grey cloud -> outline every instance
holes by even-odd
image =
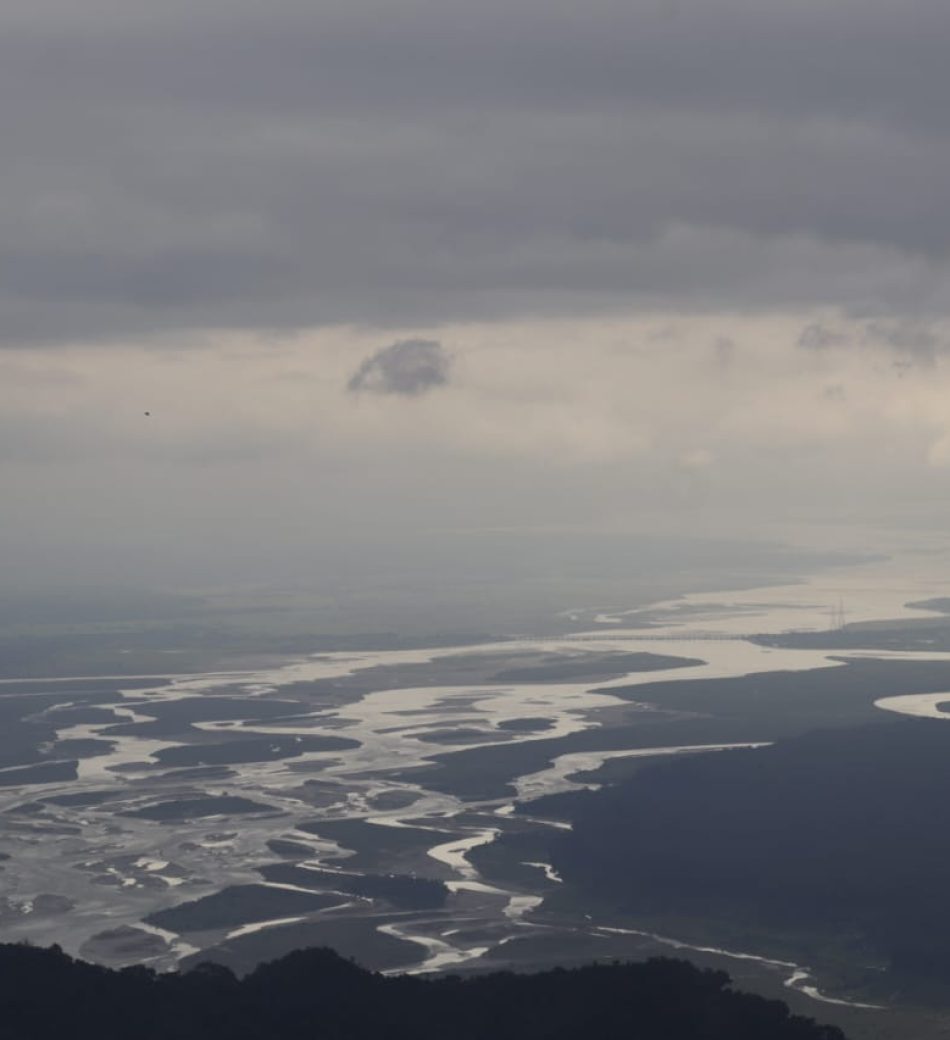
[[[833,304],[874,316],[894,311],[950,314],[950,230],[944,195],[950,171],[950,126],[943,41],[950,35],[950,7],[935,0],[754,3],[750,0],[614,1],[487,0],[479,5],[452,0],[321,0],[175,2],[139,8],[106,0],[10,0],[0,12],[0,123],[5,159],[0,199],[0,341],[97,339],[199,328],[292,328],[338,322],[388,325],[607,310],[670,302],[680,308]]]
[[[899,316],[887,318],[880,318],[866,322],[852,335],[816,322],[804,326],[798,338],[798,346],[808,350],[818,351],[851,346],[870,346],[885,347],[905,356],[904,364],[911,365],[915,363],[932,364],[939,353],[945,352],[950,344],[931,322],[917,318]]]
[[[946,348],[946,343],[933,329],[917,321],[905,319],[903,320],[880,320],[866,324],[864,332],[867,341],[889,347],[913,357],[917,360],[929,363],[935,359],[937,352]]]
[[[417,396],[448,383],[450,364],[450,358],[438,342],[414,339],[398,341],[366,358],[348,382],[348,390],[353,393],[394,394],[404,396]]]
[[[822,350],[850,343],[850,337],[846,334],[830,328],[820,323],[810,323],[802,329],[798,339],[798,346],[808,350]]]

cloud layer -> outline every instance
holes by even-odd
[[[9,0],[0,6],[0,481],[5,491],[0,564],[27,574],[139,574],[161,582],[284,575],[319,582],[345,541],[430,539],[450,530],[650,530],[759,535],[843,522],[849,549],[857,521],[947,527],[950,454],[950,108],[946,103],[950,6],[943,0],[586,0]]]
[[[950,7],[935,0],[754,3],[750,0],[592,1],[503,0],[346,0],[203,0],[199,3],[131,4],[108,0],[10,0],[0,15],[0,123],[6,166],[0,194],[0,337],[5,343],[103,339],[204,329],[293,329],[338,323],[417,325],[443,321],[623,311],[648,305],[708,309],[836,305],[863,313],[950,312],[946,188],[950,165],[944,41],[950,36]]]

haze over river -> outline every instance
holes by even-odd
[[[569,611],[576,633],[438,649],[323,654],[269,669],[171,678],[103,677],[5,682],[0,687],[0,704],[16,705],[22,722],[38,721],[56,731],[28,761],[0,770],[1,922],[5,938],[60,943],[67,951],[115,965],[144,961],[163,968],[204,950],[240,967],[302,944],[333,944],[384,971],[425,971],[505,963],[505,947],[518,938],[550,945],[549,961],[566,942],[601,942],[605,955],[635,940],[645,949],[684,946],[671,939],[585,917],[546,914],[540,904],[561,882],[551,864],[533,857],[514,864],[503,878],[484,876],[471,854],[501,834],[568,826],[555,818],[532,816],[530,802],[594,782],[582,775],[616,759],[730,752],[763,742],[745,740],[674,744],[645,728],[636,746],[616,746],[608,734],[651,720],[660,709],[630,693],[635,686],[835,667],[849,657],[948,662],[948,652],[792,650],[750,642],[745,635],[828,628],[829,611],[844,603],[850,621],[928,616],[905,604],[945,594],[949,583],[931,578],[927,563],[904,559],[841,569],[798,584],[742,592],[691,596],[627,614]],[[821,998],[805,968],[791,962],[710,948],[705,952],[761,961],[802,992]],[[880,708],[946,718],[937,707],[950,693],[882,698]],[[603,730],[602,746],[564,750],[564,739]],[[560,741],[549,756],[543,742]]]

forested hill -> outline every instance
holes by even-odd
[[[326,949],[299,951],[259,968],[241,980],[219,966],[204,965],[187,973],[158,975],[143,967],[114,971],[71,959],[59,950],[0,945],[0,1040],[225,1040],[282,1040],[287,1037],[320,1040],[476,1040],[573,1040],[581,1036],[602,1040],[845,1040],[840,1030],[791,1015],[783,1003],[732,991],[725,973],[700,970],[683,961],[653,960],[645,963],[604,965],[526,975],[499,973],[469,978],[384,977],[364,970]]]

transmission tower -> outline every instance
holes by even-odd
[[[831,631],[840,631],[846,627],[846,612],[842,600],[839,599],[838,603],[830,611],[830,625],[829,627]]]

